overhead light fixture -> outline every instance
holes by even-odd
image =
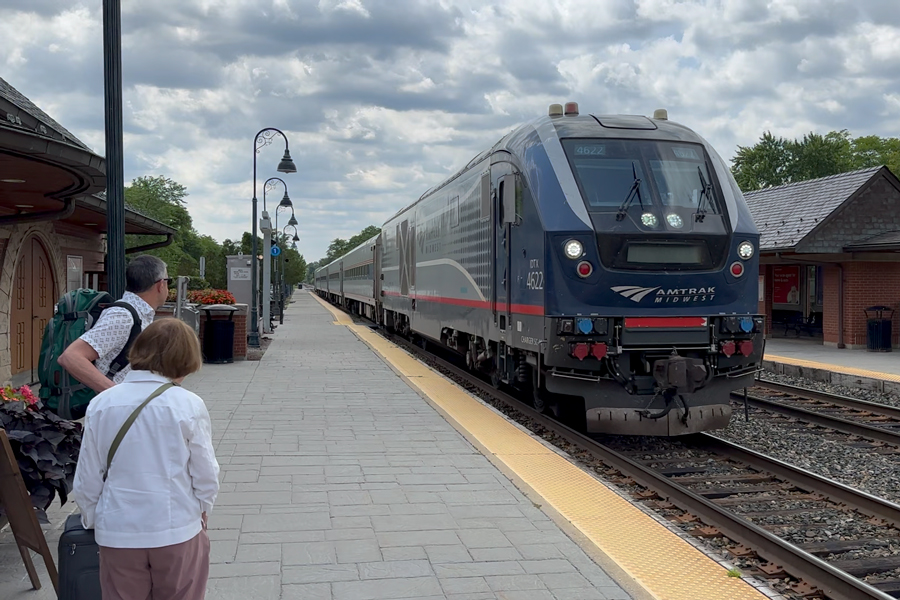
[[[18,208],[32,208],[35,206],[28,204],[16,204],[15,207]]]
[[[99,224],[97,223],[84,223],[85,226],[96,226]]]
[[[11,183],[16,184],[21,183],[25,183],[26,181],[22,179],[8,178],[10,179],[0,179],[0,183]]]

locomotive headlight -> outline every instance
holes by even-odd
[[[749,260],[753,256],[754,252],[754,248],[752,244],[748,241],[743,241],[738,247],[737,252],[739,257],[744,260]]]
[[[645,226],[651,228],[655,228],[658,224],[658,220],[656,216],[652,213],[647,212],[641,215],[641,223]]]
[[[567,257],[574,260],[580,258],[583,254],[583,246],[579,241],[575,240],[570,240],[565,243],[564,250]]]
[[[666,220],[669,225],[673,228],[679,229],[683,227],[683,219],[677,214],[672,214],[666,215]]]

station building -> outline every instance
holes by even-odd
[[[47,321],[51,319],[57,299],[68,291],[83,287],[105,290],[106,202],[102,194],[106,188],[105,161],[5,81],[0,78],[0,384],[20,385],[36,381],[40,345]],[[171,244],[174,229],[131,210],[126,210],[126,235],[164,236],[157,241],[126,250],[131,253]]]
[[[879,315],[883,320],[893,317],[891,346],[897,347],[900,330],[900,180],[887,167],[877,167],[745,193],[745,197],[760,233],[759,312],[767,316],[768,336],[809,338],[837,348],[865,348],[867,344],[867,318],[878,316],[866,308],[878,306],[888,307]]]

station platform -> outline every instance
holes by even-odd
[[[823,345],[820,339],[793,338],[776,337],[767,339],[763,366],[768,370],[778,373],[796,376],[848,387],[862,388],[883,392],[900,394],[900,351],[884,352],[869,352],[863,349],[839,349],[835,347]]]
[[[715,561],[654,516],[648,514],[569,461],[567,457],[370,330],[305,292],[297,292],[262,361],[206,366],[184,383],[205,400],[212,416],[215,448],[222,469],[220,494],[208,523],[213,552],[207,598],[226,600],[391,600],[403,598],[469,600],[495,599],[560,600],[761,600],[777,596],[753,580],[728,576],[729,564]],[[0,597],[11,600],[56,598],[40,560],[35,560],[45,588],[33,593],[8,529],[0,534]],[[53,552],[63,521],[76,507],[71,502],[61,509],[54,507],[46,533]]]

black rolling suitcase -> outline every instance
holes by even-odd
[[[73,514],[66,519],[64,531],[59,540],[58,551],[59,579],[59,600],[101,600],[101,592],[99,574],[99,548],[95,542],[93,530],[83,529],[80,514]]]

